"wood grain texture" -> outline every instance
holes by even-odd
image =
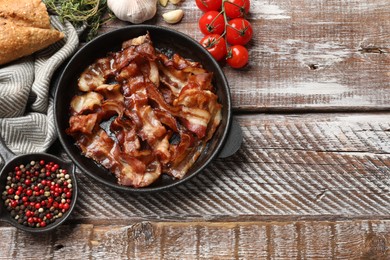
[[[78,174],[80,195],[72,219],[77,222],[91,222],[124,224],[129,220],[175,220],[179,221],[200,220],[270,220],[274,219],[312,217],[323,219],[377,217],[389,216],[390,210],[390,182],[389,178],[390,152],[390,113],[364,114],[349,114],[253,115],[241,115],[236,117],[243,130],[244,139],[241,149],[233,156],[222,160],[218,159],[209,165],[206,170],[188,182],[173,189],[153,194],[128,194],[105,187],[82,174]]]
[[[348,1],[298,0],[289,1],[277,0],[257,0],[251,2],[251,11],[248,20],[252,23],[254,30],[253,40],[249,43],[250,63],[245,69],[236,70],[223,66],[231,88],[233,105],[237,111],[300,111],[381,110],[390,108],[390,95],[388,91],[390,83],[390,2],[386,0],[352,0]],[[176,25],[168,25],[161,19],[161,14],[176,7],[170,5],[166,8],[159,7],[156,17],[146,23],[162,25],[181,31],[199,41],[202,37],[197,24],[202,13],[195,7],[195,1],[182,1],[179,6],[185,13],[183,20]],[[129,24],[124,22],[114,21],[104,26],[103,33]]]
[[[227,259],[329,259],[389,259],[390,255],[390,225],[389,220],[357,220],[353,221],[314,221],[248,222],[130,222],[126,225],[95,225],[87,224],[62,226],[60,231],[36,238],[7,227],[0,227],[1,235],[6,241],[13,241],[13,243],[4,243],[0,249],[0,259],[146,259],[150,260],[159,259]]]

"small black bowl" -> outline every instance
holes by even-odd
[[[16,166],[23,165],[32,161],[36,161],[43,160],[47,162],[53,162],[59,165],[62,169],[66,169],[72,181],[72,200],[69,208],[63,215],[63,216],[57,219],[53,222],[44,227],[30,227],[20,224],[11,216],[9,211],[5,207],[3,200],[0,197],[0,219],[8,223],[21,230],[32,233],[39,233],[51,231],[56,228],[64,222],[70,215],[75,207],[78,193],[77,181],[75,175],[75,167],[73,163],[65,161],[53,155],[45,153],[35,153],[20,155],[17,156],[11,152],[5,144],[2,138],[0,136],[0,153],[3,160],[6,163],[0,172],[0,196],[4,192],[6,185],[8,173],[13,171]]]
[[[231,103],[230,91],[227,80],[219,65],[205,48],[189,36],[177,31],[168,28],[150,25],[133,25],[109,32],[98,37],[89,42],[85,45],[74,55],[65,68],[60,77],[56,87],[54,106],[55,112],[55,124],[59,135],[59,139],[68,155],[81,170],[91,177],[107,186],[124,191],[137,192],[145,192],[158,191],[164,189],[169,188],[188,180],[192,177],[201,172],[210,162],[221,154],[225,157],[234,153],[240,146],[242,137],[240,128],[235,127],[235,133],[230,134],[234,140],[233,145],[229,147],[229,151],[225,151],[221,152],[226,142],[232,124]],[[81,154],[72,137],[66,134],[65,131],[69,126],[69,112],[70,102],[72,98],[78,91],[77,83],[78,78],[85,68],[91,64],[98,58],[105,57],[108,52],[120,51],[122,42],[148,33],[150,34],[154,47],[164,53],[177,53],[181,56],[201,63],[206,70],[213,72],[214,77],[213,81],[219,101],[222,105],[222,120],[212,139],[208,143],[207,147],[184,177],[182,180],[176,180],[164,174],[161,178],[151,185],[147,187],[137,188],[119,185],[114,175],[104,168],[100,166],[90,159]]]

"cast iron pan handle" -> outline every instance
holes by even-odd
[[[16,156],[7,146],[5,143],[4,139],[0,136],[0,156],[2,157],[4,165],[3,166],[7,164],[10,160]],[[1,166],[0,168],[1,170]]]
[[[230,156],[234,154],[240,147],[243,140],[243,136],[241,128],[237,121],[233,118],[229,132],[224,146],[218,156],[220,158],[225,158]]]
[[[0,171],[1,173],[1,169],[7,165],[7,163],[11,161],[11,159],[15,157],[16,156],[7,146],[4,140],[0,134],[0,155],[3,161],[3,163],[0,167]],[[4,218],[3,211],[4,213],[3,208],[4,207],[0,206],[0,219],[7,221],[9,224],[10,222],[10,220],[9,222],[5,216]]]

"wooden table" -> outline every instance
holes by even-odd
[[[79,200],[71,219],[52,233],[38,236],[25,233],[5,224],[0,224],[0,258],[63,259],[288,259],[390,259],[390,55],[390,2],[386,0],[291,0],[252,0],[250,20],[255,30],[253,39],[250,43],[250,64],[242,71],[223,67],[230,84],[235,118],[241,126],[244,138],[242,146],[235,155],[223,160],[215,160],[202,174],[185,184],[161,193],[136,195],[116,191],[103,186],[80,173],[78,177],[80,189]],[[157,16],[147,23],[171,27],[200,40],[202,35],[197,28],[197,21],[201,14],[192,0],[185,0],[178,6],[186,12],[181,24],[166,25],[161,17],[162,13],[175,8],[172,4],[165,8],[159,7]],[[124,22],[114,21],[105,25],[102,32],[128,25]]]

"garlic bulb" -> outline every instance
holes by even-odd
[[[107,0],[107,4],[109,8],[115,15],[118,19],[136,24],[138,24],[150,19],[153,18],[156,13],[157,9],[157,0]]]

